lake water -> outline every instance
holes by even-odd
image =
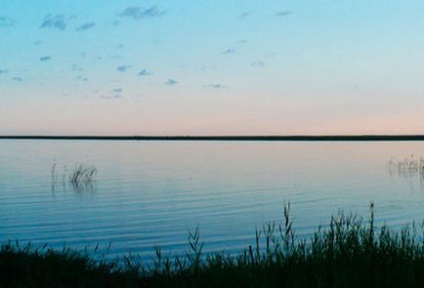
[[[415,159],[424,154],[424,142],[246,142],[134,141],[70,141],[0,140],[0,242],[17,239],[21,242],[46,243],[53,247],[69,246],[78,248],[111,245],[109,257],[130,252],[139,254],[147,261],[154,252],[154,246],[161,245],[165,250],[180,251],[188,248],[188,231],[199,227],[201,237],[207,251],[223,250],[234,253],[254,243],[255,228],[269,221],[282,221],[283,201],[290,201],[294,226],[300,237],[308,236],[321,224],[328,224],[331,215],[342,209],[367,217],[370,201],[374,201],[377,223],[387,222],[391,227],[397,228],[413,221],[421,222],[424,218],[424,191],[421,174],[414,170],[398,170],[389,165],[390,160],[399,161],[413,154]],[[73,186],[67,179],[76,164],[94,165],[99,171],[91,185]]]

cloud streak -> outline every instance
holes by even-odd
[[[225,50],[221,53],[228,55],[233,54],[236,52],[234,49],[229,48]]]
[[[116,94],[112,95],[113,96],[100,95],[101,100],[102,99],[109,99],[107,100],[116,99],[121,99],[122,97],[122,95]]]
[[[44,18],[41,25],[40,24],[40,28],[49,28],[54,29],[65,30],[67,26],[64,15],[60,14],[54,15],[49,14],[44,17]]]
[[[90,29],[96,26],[96,23],[94,22],[88,22],[83,24],[77,28],[76,27],[76,31],[85,31]]]
[[[218,90],[218,89],[222,89],[226,87],[225,86],[219,83],[213,83],[208,85],[207,84],[206,88]]]
[[[287,10],[284,10],[276,12],[275,16],[276,15],[278,17],[285,17],[289,16],[293,14],[293,11]]]
[[[257,60],[259,61],[255,61],[251,63],[251,66],[254,67],[261,68],[265,66],[265,62],[261,60]]]
[[[71,67],[71,71],[74,72],[82,72],[84,69],[78,65],[77,64],[73,64]]]
[[[43,56],[38,59],[42,62],[45,62],[51,60],[51,56]]]
[[[119,16],[133,19],[134,20],[140,20],[144,18],[151,18],[160,17],[164,15],[165,11],[161,10],[155,5],[151,6],[151,7],[144,9],[138,6],[132,6],[128,7],[122,11],[119,15]]]
[[[15,26],[14,25],[16,21],[13,18],[4,16],[0,16],[0,28],[3,28]]]
[[[138,76],[146,76],[151,75],[151,72],[145,69],[142,69],[138,74]]]
[[[129,69],[131,66],[129,65],[121,65],[116,68],[117,71],[122,73]]]
[[[12,78],[13,81],[18,82],[22,82],[25,80],[23,78],[19,76],[16,76]]]
[[[171,78],[169,79],[165,82],[165,85],[169,86],[173,86],[177,84],[179,82],[174,79]]]
[[[243,19],[249,16],[250,14],[250,12],[244,12],[240,15],[239,15],[238,19]]]
[[[78,75],[76,79],[82,82],[88,82],[88,78],[80,75],[79,76]]]

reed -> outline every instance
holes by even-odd
[[[89,165],[91,166],[85,166],[81,164],[76,166],[72,172],[69,177],[69,181],[73,184],[85,184],[89,183],[93,181],[97,173],[97,171],[96,167]]]
[[[92,165],[88,165],[79,164],[81,165],[75,165],[75,167],[70,173],[66,165],[63,168],[63,172],[59,178],[59,173],[57,168],[58,164],[55,162],[51,168],[51,188],[53,192],[56,192],[58,184],[61,183],[61,188],[65,191],[68,183],[72,187],[73,191],[79,194],[86,192],[95,192],[95,180],[98,171],[96,167]],[[62,181],[58,181],[61,177]]]
[[[402,160],[397,160],[391,159],[388,164],[389,171],[392,173],[395,172],[402,175],[412,175],[417,174],[424,175],[424,158],[422,157],[416,158],[412,153],[410,156],[405,158]]]
[[[199,229],[189,233],[187,252],[177,255],[162,251],[161,247],[156,247],[156,257],[151,265],[143,265],[138,255],[128,255],[114,261],[95,260],[86,252],[79,252],[69,249],[54,251],[45,246],[41,248],[23,247],[6,243],[0,248],[0,287],[424,287],[424,224],[418,225],[413,223],[400,230],[392,230],[386,225],[376,227],[374,220],[374,204],[371,202],[369,217],[365,220],[357,215],[340,212],[332,216],[328,225],[319,227],[311,237],[303,239],[297,238],[290,215],[290,204],[286,203],[284,210],[284,220],[280,223],[267,223],[257,230],[252,244],[238,255],[233,255],[223,252],[204,254]]]

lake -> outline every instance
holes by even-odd
[[[417,160],[424,154],[424,142],[310,142],[164,141],[118,141],[0,140],[0,241],[18,240],[22,243],[31,242],[36,244],[45,243],[56,248],[67,246],[78,248],[99,246],[106,249],[110,243],[109,257],[130,253],[140,254],[146,262],[154,254],[154,246],[161,246],[166,250],[180,252],[188,248],[188,232],[198,227],[206,251],[226,251],[235,253],[254,243],[255,229],[270,221],[282,221],[284,201],[290,201],[294,227],[300,237],[307,237],[321,224],[327,224],[331,216],[341,209],[367,217],[370,200],[375,202],[376,221],[398,228],[413,221],[421,222],[424,218],[424,200],[423,173],[413,169],[402,169],[397,163],[406,158]],[[93,182],[75,187],[67,178],[78,164],[93,165],[99,170]]]

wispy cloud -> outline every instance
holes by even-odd
[[[54,29],[65,30],[67,26],[65,19],[65,16],[61,14],[59,14],[53,15],[49,14],[45,16],[41,25],[40,24],[40,28],[50,28]]]
[[[179,82],[174,79],[171,78],[169,79],[165,82],[165,85],[169,86],[173,86],[177,84]]]
[[[74,72],[82,72],[84,69],[80,66],[76,64],[73,64],[71,67],[71,71]]]
[[[88,22],[83,24],[77,28],[75,29],[78,31],[83,31],[88,30],[96,26],[96,23],[94,22]]]
[[[128,7],[125,9],[119,14],[121,17],[125,17],[130,18],[136,20],[140,20],[144,18],[149,18],[160,17],[164,15],[165,11],[161,10],[155,5],[152,6],[148,8],[142,8],[138,6],[132,6]]]
[[[276,14],[275,15],[279,17],[285,17],[289,16],[293,14],[293,11],[287,10],[284,10],[276,12]]]
[[[14,25],[16,21],[13,18],[4,16],[0,16],[0,28],[3,28],[15,26]]]
[[[226,55],[233,54],[237,51],[233,50],[235,49],[229,48],[221,52],[224,54],[228,54]]]
[[[203,65],[200,67],[200,71],[205,72],[212,71],[216,71],[217,67],[216,65]]]
[[[45,62],[51,60],[51,56],[43,56],[38,59],[42,62]]]
[[[216,90],[225,88],[225,86],[220,83],[212,83],[214,84],[210,84],[205,87],[211,89],[216,89]]]
[[[122,93],[123,91],[123,89],[121,88],[114,88],[112,91],[112,92],[117,93]]]
[[[128,65],[121,65],[119,66],[115,69],[119,72],[124,72],[130,68],[132,66]]]
[[[123,96],[119,94],[116,94],[112,95],[100,95],[100,98],[103,99],[121,99],[122,97]]]
[[[24,80],[24,78],[19,76],[16,76],[12,78],[13,81],[18,82],[23,82]]]
[[[255,61],[251,63],[252,68],[253,67],[257,67],[260,68],[265,66],[265,62],[262,60],[257,60],[259,61]]]
[[[88,78],[80,75],[79,76],[78,75],[76,79],[83,82],[88,82]]]
[[[121,25],[121,21],[117,20],[114,20],[112,23],[113,26],[116,27],[120,26]]]
[[[238,19],[243,19],[249,16],[250,14],[250,12],[246,11],[247,12],[243,12],[243,13],[239,15]]]
[[[142,69],[138,74],[138,76],[146,76],[151,75],[151,72],[145,69]]]

